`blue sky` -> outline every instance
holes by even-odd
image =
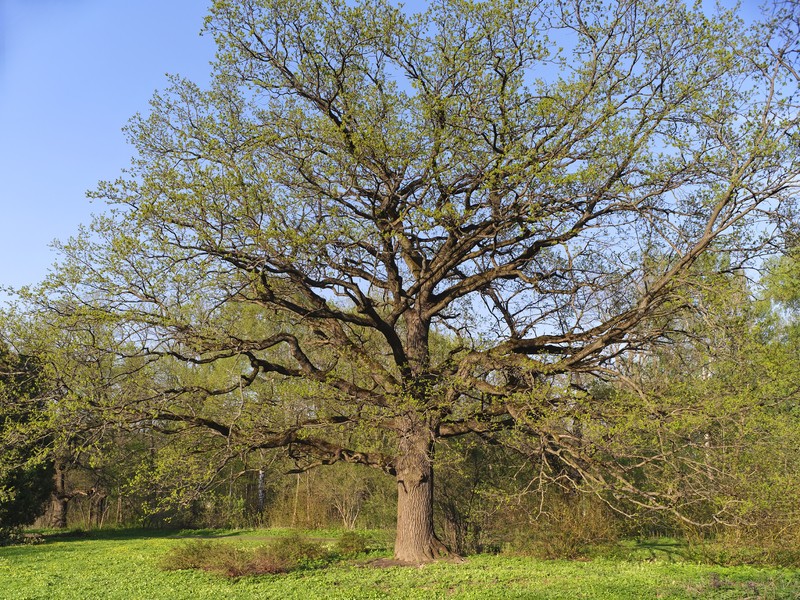
[[[90,203],[84,195],[102,179],[114,179],[133,154],[120,130],[136,111],[146,112],[151,93],[166,86],[165,73],[181,74],[201,83],[207,81],[214,50],[212,37],[199,35],[208,6],[204,0],[0,0],[0,286],[17,287],[42,281],[56,256],[48,246],[55,239],[66,239],[77,232],[80,223],[88,224],[92,213],[104,210],[103,203]],[[753,12],[754,2],[744,1],[745,12]],[[0,302],[7,296],[0,291]]]
[[[105,205],[88,201],[84,194],[102,179],[114,179],[129,162],[132,152],[120,130],[137,110],[145,113],[154,90],[166,87],[165,73],[179,73],[200,82],[206,81],[215,49],[210,35],[199,36],[208,4],[202,0],[0,0],[0,285],[17,287],[42,281],[56,256],[48,246],[55,239],[66,239],[77,232],[79,224],[90,222],[92,212],[101,212]]]

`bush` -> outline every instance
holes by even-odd
[[[11,451],[0,457],[0,528],[7,530],[32,524],[43,512],[54,488],[53,469],[51,462],[40,462],[25,456],[23,452]],[[15,459],[23,463],[16,464]],[[3,418],[0,414],[0,424]]]
[[[321,544],[302,537],[296,534],[292,534],[288,536],[277,540],[263,549],[274,556],[284,558],[292,562],[295,566],[299,566],[328,557],[330,555]]]
[[[172,549],[162,559],[160,568],[168,570],[198,569],[229,577],[238,577],[256,575],[286,573],[311,562],[330,557],[324,548],[318,543],[294,535],[276,541],[269,545],[252,548],[240,548],[228,543],[203,540],[192,541]]]
[[[201,540],[184,543],[180,546],[171,549],[161,560],[161,567],[165,570],[201,569],[209,562],[212,555],[217,552],[218,543]]]
[[[26,544],[30,545],[43,543],[44,539],[42,535],[35,533],[25,533],[21,527],[0,527],[0,546],[17,545]]]
[[[691,541],[686,548],[685,553],[687,559],[696,562],[726,566],[740,566],[747,565],[760,566],[767,565],[794,568],[800,567],[800,549],[796,547],[795,537],[787,536],[779,540],[760,539],[757,535],[747,541],[740,539],[735,535],[723,534],[713,539]]]
[[[343,556],[350,556],[365,552],[368,549],[369,541],[367,537],[356,532],[348,531],[341,536],[337,542],[336,549],[339,554]]]
[[[546,510],[531,525],[527,530],[521,530],[509,546],[510,551],[545,559],[572,559],[584,556],[591,547],[600,544],[605,544],[619,539],[619,532],[616,521],[606,508],[598,501],[588,496],[572,495],[548,498]]]

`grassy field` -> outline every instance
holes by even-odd
[[[163,571],[158,565],[168,551],[185,542],[179,534],[136,531],[109,531],[72,538],[49,537],[44,544],[0,548],[0,598],[7,599],[218,599],[304,599],[415,598],[577,599],[765,598],[800,599],[800,570],[745,567],[720,567],[685,562],[661,551],[649,560],[541,561],[529,558],[487,555],[475,556],[460,564],[439,563],[420,567],[377,567],[368,565],[373,556],[319,569],[305,569],[286,574],[232,579],[197,571]],[[271,537],[286,534],[280,531],[206,533],[233,545],[248,547],[265,544]],[[313,536],[325,540],[336,535],[330,532],[313,532]]]

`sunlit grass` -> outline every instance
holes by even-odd
[[[52,538],[43,545],[0,548],[0,599],[174,599],[221,598],[227,600],[258,598],[291,599],[337,598],[344,599],[375,598],[401,598],[405,599],[452,598],[632,599],[681,598],[800,598],[800,570],[746,567],[719,567],[657,557],[642,561],[600,558],[589,561],[541,561],[523,557],[482,555],[469,558],[464,564],[439,563],[417,568],[401,567],[377,568],[366,565],[367,558],[335,563],[320,569],[307,568],[280,575],[230,578],[195,570],[165,571],[159,566],[165,555],[186,540],[184,535],[123,530],[66,538]],[[290,533],[256,530],[244,532],[204,531],[204,537],[213,537],[216,542],[248,549]],[[317,539],[336,538],[336,532],[306,532]]]

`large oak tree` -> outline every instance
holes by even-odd
[[[505,0],[486,2],[438,0],[416,15],[381,0],[216,0],[206,25],[220,48],[208,90],[176,76],[168,90],[153,97],[149,114],[132,119],[128,132],[138,154],[126,175],[95,192],[116,207],[83,236],[63,246],[65,260],[51,282],[60,288],[59,311],[71,311],[85,332],[92,322],[113,330],[125,353],[152,361],[153,377],[135,393],[129,387],[114,411],[167,431],[201,427],[244,449],[288,447],[301,469],[342,460],[376,467],[396,478],[398,493],[396,559],[412,562],[431,560],[445,551],[433,531],[434,450],[438,439],[469,434],[491,439],[507,428],[525,432],[550,459],[581,467],[588,460],[578,426],[597,399],[570,393],[590,376],[612,374],[617,357],[668,337],[677,321],[669,316],[690,306],[699,256],[720,249],[737,265],[760,253],[776,235],[798,184],[797,105],[791,94],[795,38],[791,27],[746,29],[731,13],[707,14],[676,1]]]

